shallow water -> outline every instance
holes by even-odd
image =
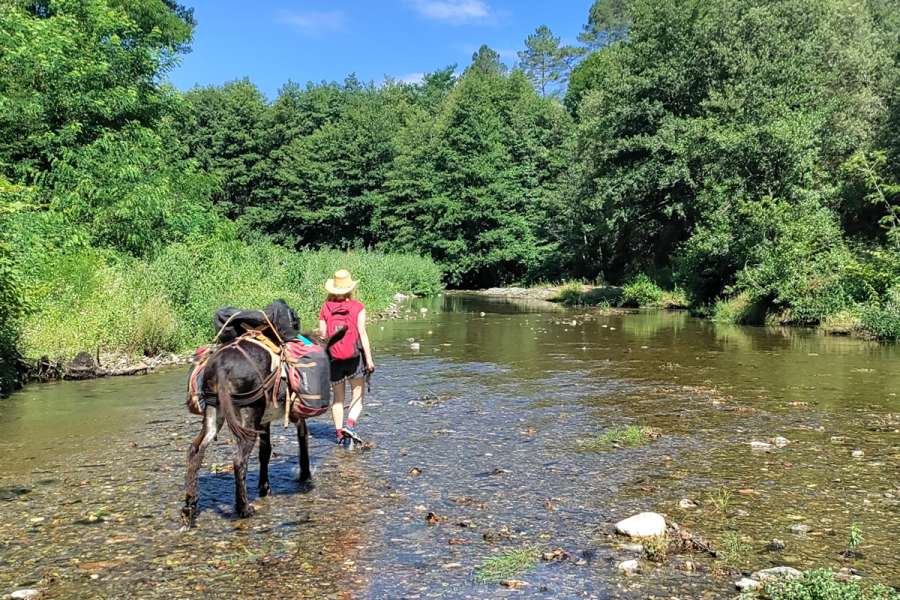
[[[431,598],[539,597],[552,598],[731,597],[734,568],[749,570],[773,565],[853,567],[874,580],[900,585],[900,348],[800,331],[717,327],[681,313],[656,312],[625,315],[560,310],[553,305],[451,296],[417,304],[407,318],[372,325],[379,366],[360,430],[376,447],[366,451],[336,448],[326,418],[311,422],[315,487],[304,491],[293,481],[296,447],[294,430],[274,426],[273,497],[255,500],[256,517],[234,520],[229,434],[223,434],[206,457],[201,476],[201,513],[196,531],[179,532],[185,451],[200,422],[183,409],[183,369],[134,378],[33,386],[0,403],[0,595],[21,587],[38,588],[51,598],[186,598],[190,597]],[[647,563],[643,575],[624,579],[615,564],[632,556],[611,533],[611,523],[642,510],[658,511],[722,548],[729,533],[742,540],[743,550],[727,561],[699,555],[674,557],[661,566]],[[516,591],[475,580],[475,568],[493,554],[526,546],[567,551],[569,560],[545,562],[518,576],[529,585]],[[663,436],[642,447],[586,453],[580,443],[625,423],[652,426]],[[851,523],[863,531],[862,558],[843,559]],[[759,453],[749,444],[779,436],[791,440],[788,446]],[[773,537],[785,541],[784,551],[766,550]],[[791,524],[808,524],[807,535],[792,535]],[[678,509],[682,497],[696,501],[697,509]],[[252,464],[249,487],[255,498],[256,470]],[[410,351],[408,338],[421,342],[420,352]],[[433,526],[425,520],[430,511],[440,518]]]

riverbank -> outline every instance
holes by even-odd
[[[749,301],[745,293],[719,302],[710,307],[692,307],[681,290],[666,291],[646,278],[638,278],[623,286],[591,285],[577,282],[527,287],[498,287],[479,290],[454,291],[448,293],[465,294],[497,299],[526,300],[561,304],[570,307],[589,307],[609,313],[626,313],[639,308],[650,308],[666,310],[689,310],[695,316],[728,325],[792,327],[815,330],[826,335],[854,338],[871,341],[896,341],[896,321],[900,319],[900,309],[894,311],[889,307],[860,307],[856,310],[842,310],[814,325],[798,323],[788,310],[775,313]]]
[[[22,385],[33,382],[69,381],[150,374],[165,368],[189,364],[194,353],[194,349],[184,352],[163,352],[149,356],[139,356],[123,353],[97,353],[93,355],[85,351],[80,351],[70,361],[60,358],[53,360],[46,356],[35,359],[18,358]],[[403,318],[402,305],[416,296],[396,291],[390,304],[382,310],[372,313],[369,317],[369,322],[377,322],[389,319]]]

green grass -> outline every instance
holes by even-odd
[[[475,577],[477,581],[482,583],[497,582],[519,575],[533,568],[539,562],[540,552],[538,548],[530,546],[525,548],[510,549],[485,559],[475,572]]]
[[[608,430],[594,438],[587,440],[579,440],[579,448],[584,451],[603,451],[615,447],[636,447],[648,443],[659,436],[658,432],[651,427],[635,425],[616,427]]]
[[[772,600],[900,600],[900,593],[882,585],[869,582],[842,582],[835,579],[831,571],[822,569],[805,572],[802,578],[790,580],[778,580],[768,583],[764,587],[765,596]]]
[[[185,350],[212,339],[212,313],[221,306],[261,307],[281,297],[299,313],[303,330],[311,330],[317,325],[317,312],[325,296],[322,284],[337,268],[348,268],[360,283],[358,294],[371,315],[388,307],[397,291],[428,295],[441,290],[441,271],[431,260],[413,256],[361,252],[317,251],[295,252],[263,241],[249,245],[238,241],[205,240],[171,245],[153,259],[144,261],[109,252],[89,250],[48,256],[34,268],[28,283],[34,311],[24,320],[20,347],[27,356],[69,357],[81,350],[144,354]]]
[[[683,290],[677,288],[673,290],[664,290],[645,275],[639,275],[621,287],[602,285],[587,285],[577,281],[565,283],[552,300],[568,306],[589,306],[612,307],[641,308],[686,308],[689,302]]]
[[[741,535],[736,532],[730,531],[723,534],[716,548],[716,558],[729,567],[740,568],[745,566],[748,562],[752,547],[744,541]]]

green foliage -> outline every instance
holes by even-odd
[[[538,562],[540,554],[539,549],[535,547],[510,549],[486,559],[476,570],[475,575],[476,581],[483,582],[499,582],[521,574],[533,568]]]
[[[214,334],[211,323],[214,310],[223,306],[262,307],[277,298],[285,299],[300,314],[303,326],[311,331],[317,323],[316,315],[324,298],[323,281],[338,268],[348,268],[361,282],[360,297],[372,315],[385,308],[397,292],[432,294],[440,290],[440,271],[430,260],[412,256],[326,251],[298,253],[270,243],[245,244],[237,240],[199,238],[169,245],[149,262],[114,253],[84,249],[45,257],[30,283],[36,310],[24,322],[22,346],[28,355],[70,356],[84,349],[141,354],[184,350],[210,340]]]
[[[106,133],[90,144],[64,154],[44,180],[45,193],[50,197],[50,209],[66,217],[70,226],[86,233],[91,244],[98,247],[109,247],[138,256],[153,254],[165,245],[194,235],[211,233],[217,224],[208,199],[213,188],[212,178],[197,170],[191,162],[181,161],[168,145],[172,143],[149,129],[129,126],[120,131]]]
[[[887,300],[882,303],[869,303],[862,306],[861,313],[861,323],[864,329],[879,338],[896,341],[900,339],[900,285],[889,292]]]
[[[655,306],[659,304],[663,298],[665,292],[645,274],[640,274],[622,286],[622,298],[621,302],[622,306],[633,307]]]
[[[732,531],[728,531],[722,535],[716,548],[716,558],[728,566],[734,568],[740,568],[745,566],[748,562],[752,548],[742,537],[739,533]]]
[[[831,571],[821,569],[805,572],[802,578],[794,579],[778,579],[766,584],[764,589],[767,597],[773,600],[895,600],[900,599],[900,594],[896,591],[879,584],[837,581]]]
[[[191,11],[175,3],[162,0],[37,0],[33,1],[7,0],[3,2],[0,30],[0,145],[0,172],[13,181],[21,178],[29,182],[47,170],[54,160],[69,150],[91,142],[111,129],[119,129],[129,123],[152,124],[167,111],[173,100],[171,92],[158,84],[159,77],[174,66],[177,53],[184,50],[192,34],[193,22]]]
[[[588,21],[577,38],[589,48],[595,50],[625,38],[631,23],[631,18],[628,0],[595,0],[589,10]]]
[[[598,436],[589,440],[579,440],[579,449],[583,451],[603,451],[615,447],[636,447],[646,444],[660,436],[659,431],[647,426],[630,425],[628,426],[611,428]]]

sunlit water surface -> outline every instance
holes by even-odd
[[[563,310],[545,303],[503,302],[453,295],[415,304],[405,318],[371,326],[379,365],[359,431],[376,446],[366,451],[338,448],[325,417],[311,424],[315,487],[302,491],[293,480],[296,458],[295,430],[275,427],[271,498],[256,499],[257,516],[243,521],[234,519],[229,435],[223,434],[207,456],[201,476],[202,512],[195,531],[179,531],[186,448],[200,421],[184,411],[184,369],[133,378],[32,386],[0,404],[0,595],[22,587],[38,588],[49,598],[187,598],[210,597],[425,598],[541,597],[550,598],[712,598],[733,596],[734,568],[746,570],[775,565],[850,567],[887,584],[900,585],[900,350],[896,347],[793,330],[717,327],[681,313],[656,312],[622,315]],[[618,575],[615,564],[632,556],[611,533],[611,523],[645,509],[659,512],[716,544],[740,538],[742,552],[728,563],[701,555],[675,557],[630,579]],[[521,547],[566,550],[570,559],[544,562],[517,576],[528,586],[513,591],[475,578],[477,567],[494,554]],[[584,444],[611,427],[631,424],[656,427],[663,436],[642,447],[585,452]],[[842,558],[852,523],[862,531],[861,558]],[[787,437],[789,445],[760,453],[749,443]],[[786,542],[783,551],[766,550],[773,537]],[[796,523],[810,526],[805,536],[789,532]],[[680,509],[683,497],[697,502],[699,508]],[[248,483],[255,498],[255,462]],[[409,338],[421,343],[419,352],[411,351]]]

